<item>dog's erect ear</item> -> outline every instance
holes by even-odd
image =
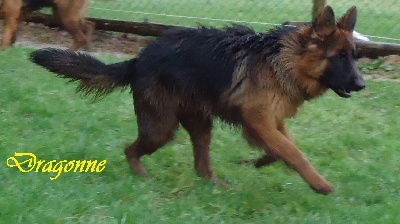
[[[356,22],[357,18],[357,8],[354,6],[350,8],[345,15],[338,20],[337,25],[340,29],[342,29],[346,30],[350,32],[353,32]]]
[[[313,26],[314,28],[316,33],[321,37],[325,37],[330,35],[335,31],[337,27],[336,25],[335,16],[333,10],[330,6],[326,6],[321,12],[315,19],[313,22]]]

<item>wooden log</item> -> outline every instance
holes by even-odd
[[[381,42],[366,41],[360,40],[355,40],[357,56],[358,57],[376,58],[391,55],[400,55],[400,44],[387,43]]]
[[[144,21],[144,22],[123,21],[95,18],[87,18],[87,19],[96,23],[96,30],[102,30],[118,32],[127,33],[131,33],[143,36],[160,36],[163,31],[176,27],[180,27],[183,28],[183,26],[166,25],[164,24],[152,23]],[[54,27],[55,24],[53,16],[51,15],[38,12],[34,12],[25,18],[25,22],[43,23],[44,25]],[[189,28],[188,26],[184,28]]]
[[[169,25],[146,22],[141,22],[121,21],[104,19],[92,18],[87,19],[96,22],[96,29],[103,30],[119,32],[136,34],[144,36],[160,36],[163,31],[173,28],[177,27],[190,29],[193,27],[188,27]],[[376,58],[381,56],[394,55],[400,55],[400,44],[385,43],[369,41],[355,40],[356,47],[357,53],[357,57],[361,57]],[[54,18],[50,15],[37,12],[33,13],[24,20],[28,22],[42,23],[48,26],[54,26]],[[290,21],[284,24],[299,26],[307,24],[309,22],[294,21]]]

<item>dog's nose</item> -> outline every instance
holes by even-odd
[[[356,85],[355,87],[355,91],[359,91],[365,88],[367,86],[364,84],[360,85]]]
[[[364,79],[359,75],[360,76],[356,76],[354,80],[353,90],[355,91],[359,91],[365,88],[366,87]]]
[[[356,82],[354,86],[354,91],[359,91],[365,88],[365,82],[364,81],[361,83],[362,82],[358,83]]]

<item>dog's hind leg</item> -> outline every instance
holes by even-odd
[[[11,45],[15,41],[18,24],[21,13],[22,1],[18,0],[14,1],[4,1],[2,6],[2,10],[5,14],[5,28],[2,41],[1,47],[2,49],[6,48]]]
[[[183,113],[179,115],[179,120],[181,124],[188,132],[190,136],[193,145],[194,159],[194,164],[197,174],[202,177],[211,181],[212,183],[225,188],[229,187],[229,185],[215,177],[211,169],[210,163],[209,148],[211,137],[212,120],[210,116],[203,116],[201,111],[196,113]]]
[[[138,137],[136,141],[125,149],[125,154],[131,168],[135,173],[141,176],[148,177],[148,173],[141,163],[140,158],[144,155],[149,155],[151,154],[171,140],[174,132],[178,126],[179,123],[173,110],[169,107],[158,108],[153,104],[146,102],[144,102],[139,99],[135,101],[135,110],[137,115],[138,131]]]
[[[146,150],[142,150],[140,138],[139,138],[133,143],[125,148],[125,154],[131,169],[135,173],[140,176],[144,177],[148,177],[149,175],[147,171],[143,166],[140,160],[140,157],[146,153],[142,152]]]

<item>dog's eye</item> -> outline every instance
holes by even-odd
[[[348,57],[348,55],[347,51],[344,50],[340,50],[339,52],[339,56],[340,58],[344,58]]]

